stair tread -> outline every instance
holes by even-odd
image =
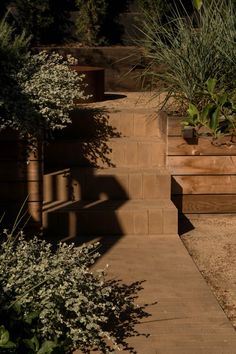
[[[152,168],[148,168],[140,167],[142,168],[122,167],[98,168],[90,167],[76,167],[78,166],[73,167],[73,166],[66,168],[64,168],[60,166],[55,166],[51,167],[45,168],[44,176],[47,175],[54,175],[59,173],[61,174],[65,173],[75,172],[83,174],[106,175],[115,175],[119,174],[123,175],[132,174],[136,174],[138,173],[143,174],[170,175],[168,168],[164,167]]]
[[[136,142],[141,144],[143,143],[147,143],[160,142],[164,144],[165,143],[162,137],[156,136],[119,136],[117,137],[111,137],[106,139],[106,142],[111,141],[134,142]],[[97,140],[102,140],[99,138],[93,137],[89,138],[85,137],[86,138],[80,137],[70,137],[72,138],[67,137],[60,138],[50,141],[50,144],[61,143],[59,144],[76,143],[81,143],[85,142],[86,143],[93,142]]]
[[[162,199],[140,200],[84,200],[64,202],[52,202],[44,204],[44,212],[52,212],[56,211],[59,212],[79,211],[84,210],[88,211],[111,210],[135,210],[135,211],[147,209],[171,209],[176,210],[176,208],[170,199]]]
[[[99,108],[102,110],[103,108],[104,110],[104,114],[114,114],[125,113],[142,115],[145,114],[149,115],[155,113],[157,114],[161,112],[160,111],[156,106],[150,107],[139,107],[134,105],[133,107],[127,106],[123,106],[119,105],[112,107],[103,107],[97,107],[98,105],[98,101],[96,104],[94,103],[86,105],[86,107],[80,106],[75,107],[74,113],[75,115],[78,111],[78,117],[82,111],[82,113],[88,111],[92,109],[96,110],[96,108],[99,112]]]

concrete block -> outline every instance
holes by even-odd
[[[142,174],[140,173],[133,173],[129,175],[129,188],[128,190],[130,199],[141,199],[143,195],[142,186]]]
[[[157,210],[149,210],[149,234],[151,235],[162,234],[163,232],[163,210],[159,209],[155,209]]]
[[[147,235],[148,233],[148,211],[144,210],[146,211],[139,212],[135,212],[134,217],[134,234],[137,235]]]

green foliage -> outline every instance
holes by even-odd
[[[33,44],[41,44],[54,43],[60,42],[65,38],[63,37],[67,34],[67,30],[70,23],[68,19],[68,12],[70,0],[59,1],[55,0],[15,0],[15,4],[18,14],[17,19],[17,23],[21,30],[25,29],[28,35],[31,35],[32,37]]]
[[[231,96],[224,92],[216,92],[217,79],[209,79],[206,84],[206,90],[202,94],[203,98],[202,103],[200,108],[190,102],[187,112],[189,116],[183,120],[183,126],[191,126],[195,128],[197,135],[205,134],[212,136],[214,141],[223,135],[230,135],[232,139],[236,132],[236,110],[235,97],[231,97]]]
[[[78,16],[76,22],[77,29],[77,33],[82,44],[91,45],[89,46],[104,44],[106,39],[101,35],[101,28],[103,24],[106,15],[107,5],[107,0],[75,0],[78,7]]]
[[[203,4],[203,0],[193,0],[193,4],[195,8],[199,11],[201,8]]]
[[[0,350],[7,349],[9,349],[16,348],[16,344],[10,341],[10,335],[9,333],[4,326],[0,326]]]
[[[0,72],[1,88],[2,87],[5,74],[14,70],[16,70],[22,67],[23,63],[26,59],[28,54],[28,47],[30,38],[26,36],[24,30],[21,35],[17,35],[12,27],[7,23],[5,19],[0,21]]]
[[[200,104],[199,92],[205,91],[205,82],[210,78],[216,78],[219,90],[225,89],[229,92],[235,88],[236,76],[236,63],[235,58],[236,54],[235,37],[236,30],[235,25],[235,19],[233,6],[231,1],[226,2],[222,0],[213,0],[208,3],[204,2],[197,16],[191,16],[186,13],[184,17],[179,13],[178,9],[172,10],[172,20],[163,25],[160,20],[146,14],[145,22],[141,30],[145,37],[143,43],[146,55],[150,61],[150,66],[147,68],[146,75],[151,76],[154,83],[158,87],[157,92],[168,91],[167,99],[174,96],[183,103],[185,108],[189,102],[198,105]],[[157,67],[162,67],[162,70],[156,70]]]
[[[193,10],[193,6],[191,1],[189,0],[171,0],[167,1],[157,0],[138,0],[137,3],[140,11],[143,16],[144,11],[147,17],[147,15],[157,19],[157,20],[161,20],[161,23],[165,23],[169,21],[170,21],[171,18],[175,16],[176,12],[176,11],[182,15],[188,13],[189,15],[192,14]],[[141,17],[141,21],[143,21],[143,17],[142,15]]]
[[[0,256],[0,338],[1,352],[16,354],[38,354],[59,353],[68,354],[77,348],[86,354],[95,348],[104,353],[110,352],[120,345],[125,346],[125,338],[135,333],[133,326],[137,323],[139,318],[147,315],[142,308],[138,307],[133,303],[141,287],[139,282],[126,286],[118,281],[106,279],[104,271],[91,271],[90,267],[94,264],[98,256],[97,250],[98,244],[77,247],[60,243],[56,250],[53,250],[51,245],[44,240],[37,238],[26,240],[21,232],[15,237],[5,231],[1,241]]]
[[[120,14],[126,12],[128,8],[129,0],[107,0],[107,9],[106,14],[102,28],[102,36],[106,39],[106,43],[110,45],[121,43],[122,43],[121,37],[124,31],[124,30],[123,26],[119,23],[120,17],[119,19]]]
[[[26,51],[29,40],[24,34],[14,36],[14,30],[3,20],[0,24],[0,81],[1,85],[0,100],[0,129],[4,129],[8,127],[18,131],[21,137],[42,138],[47,131],[56,129],[60,129],[70,123],[69,112],[74,106],[74,100],[84,98],[83,89],[83,78],[74,71],[70,69],[69,65],[75,63],[74,59],[70,57],[64,59],[59,55],[54,53],[50,55],[45,52],[33,55]]]
[[[75,59],[69,56],[65,59],[57,53],[48,54],[43,51],[38,54],[30,56],[22,68],[17,74],[17,80],[21,93],[26,100],[20,100],[15,108],[15,126],[21,125],[20,132],[24,134],[29,133],[34,136],[41,136],[45,130],[63,129],[70,121],[69,112],[73,109],[75,99],[85,99],[82,88],[83,86],[83,76],[79,75],[68,66],[76,63]]]
[[[108,44],[118,44],[121,40],[122,26],[118,22],[119,17],[120,13],[126,10],[128,5],[128,0],[76,0],[78,10],[78,14],[76,22],[77,33],[80,42],[86,45],[93,46]]]
[[[9,79],[4,88],[1,95],[2,107],[1,105],[0,126],[1,129],[8,127],[18,131],[21,137],[31,136],[33,138],[42,138],[47,131],[64,128],[70,121],[69,113],[73,108],[75,99],[85,98],[82,88],[84,79],[67,65],[74,63],[74,60],[69,56],[66,61],[59,55],[55,53],[50,55],[45,52],[41,53],[29,56],[20,70],[14,70],[6,74]]]

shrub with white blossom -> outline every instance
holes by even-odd
[[[15,35],[14,29],[3,19],[0,23],[0,82],[1,86],[0,97],[0,130],[4,129],[8,127],[17,131],[21,137],[41,138],[51,130],[64,128],[70,122],[69,113],[73,108],[75,99],[84,99],[85,97],[83,90],[83,76],[79,75],[71,69],[71,65],[76,63],[76,59],[69,56],[65,59],[57,53],[48,54],[44,51],[38,54],[31,54],[28,50],[29,39],[24,33],[21,35]]]
[[[99,255],[97,251],[98,244],[76,247],[72,245],[60,244],[55,251],[47,241],[35,238],[26,241],[22,234],[15,238],[5,232],[4,239],[1,243],[0,250],[0,351],[4,353],[24,354],[71,353],[75,349],[79,349],[84,353],[88,353],[96,347],[102,353],[109,353],[120,345],[125,346],[125,336],[135,334],[133,326],[139,321],[138,319],[146,315],[143,308],[137,307],[134,302],[138,292],[141,288],[140,282],[129,285],[125,285],[116,280],[107,280],[103,271],[91,271],[90,267],[95,261]]]
[[[37,54],[28,56],[22,68],[15,72],[9,73],[9,77],[8,86],[4,89],[3,113],[0,118],[0,129],[10,127],[19,132],[20,136],[29,136],[41,138],[45,132],[52,130],[64,128],[70,121],[69,112],[74,108],[74,99],[84,99],[85,97],[83,90],[83,76],[78,74],[70,68],[70,64],[75,64],[75,60],[71,57],[64,59],[57,53],[48,54],[44,51]]]

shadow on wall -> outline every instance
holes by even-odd
[[[180,236],[189,231],[193,230],[195,228],[187,217],[183,212],[183,191],[182,187],[176,180],[172,175],[171,180],[171,199],[174,204],[178,210],[178,233]]]
[[[107,143],[109,139],[122,136],[115,128],[110,125],[108,111],[104,108],[90,108],[78,107],[71,113],[72,124],[62,131],[55,134],[55,138],[45,149],[44,205],[44,235],[52,241],[62,240],[79,244],[96,240],[106,244],[99,250],[101,254],[106,251],[124,235],[124,231],[119,219],[119,209],[129,198],[127,192],[118,179],[112,172],[104,174],[102,169],[96,169],[101,164],[105,167],[115,167],[109,157],[111,150]]]
[[[109,156],[111,149],[108,145],[108,141],[112,138],[116,138],[120,137],[120,133],[109,124],[109,116],[106,108],[85,108],[77,107],[71,114],[72,124],[60,131],[55,132],[53,138],[45,149],[45,164],[48,169],[56,167],[69,167],[73,166],[80,167],[114,167]]]

